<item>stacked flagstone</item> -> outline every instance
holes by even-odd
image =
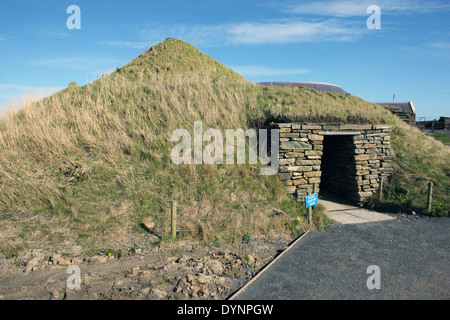
[[[315,192],[319,192],[319,186],[325,186],[334,192],[359,203],[363,202],[375,194],[378,190],[381,177],[388,177],[393,170],[391,161],[392,155],[390,145],[390,127],[382,125],[363,125],[349,124],[345,125],[325,124],[309,124],[303,125],[292,123],[273,123],[271,127],[280,129],[279,177],[285,184],[287,194],[296,199],[303,202],[306,195],[313,193],[313,187],[316,187]]]

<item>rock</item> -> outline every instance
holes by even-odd
[[[144,218],[142,223],[146,226],[145,227],[149,229],[150,230],[152,230],[154,228],[155,224],[153,217],[149,217],[151,216]]]
[[[287,194],[294,194],[296,190],[296,186],[285,186],[285,190]]]
[[[52,291],[51,294],[51,300],[58,300],[62,299],[62,298],[59,293],[58,291]]]
[[[191,258],[188,256],[183,256],[181,257],[177,260],[176,261],[177,263],[182,264],[186,264],[186,262]]]
[[[41,259],[38,257],[34,257],[36,258],[33,258],[29,261],[28,262],[26,266],[26,272],[29,272],[36,271],[41,262]]]
[[[148,288],[145,288],[141,289],[141,293],[144,294],[148,294],[150,292],[150,288],[146,287]]]
[[[151,234],[149,234],[148,237],[148,242],[153,243],[157,243],[161,240],[160,239],[157,235]]]
[[[198,283],[206,285],[210,283],[212,279],[212,277],[211,276],[201,275],[197,278],[197,281]]]
[[[286,142],[282,142],[280,145],[280,150],[289,150],[308,149],[312,149],[312,146],[308,143],[297,141],[290,141]]]
[[[51,265],[56,265],[69,266],[71,263],[70,259],[67,257],[65,257],[60,254],[54,254],[50,257],[49,261]]]
[[[189,274],[187,275],[186,276],[186,280],[187,282],[192,284],[195,280],[195,276],[194,276],[190,274]]]
[[[204,265],[203,263],[199,263],[195,265],[194,270],[200,272],[201,272],[204,266]]]
[[[222,275],[223,271],[223,266],[221,262],[217,260],[209,260],[206,264],[206,265],[212,272],[214,274],[219,276]]]
[[[200,289],[198,286],[194,285],[190,286],[187,290],[188,294],[189,293],[192,298],[197,298],[198,296],[198,292]]]
[[[135,275],[139,274],[141,269],[138,265],[136,268],[135,266],[132,270],[132,274]]]
[[[156,289],[153,289],[151,295],[154,297],[158,299],[162,299],[166,297],[167,293],[164,291]]]
[[[224,277],[219,277],[217,278],[216,278],[214,282],[215,282],[216,287],[220,288],[225,287],[226,283],[226,280],[228,280]]]
[[[139,273],[140,279],[144,280],[149,279],[151,279],[153,274],[152,273],[150,270],[141,270]]]

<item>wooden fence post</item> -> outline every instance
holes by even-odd
[[[381,175],[379,185],[378,195],[378,199],[381,203],[383,191],[383,178]]]
[[[434,183],[430,182],[428,184],[428,192],[427,201],[427,205],[426,209],[427,213],[429,213],[431,212],[432,204],[432,200],[433,184]]]
[[[172,201],[171,204],[171,236],[172,240],[175,240],[176,238],[176,226],[177,208],[177,201]]]
[[[308,223],[311,228],[312,222],[312,207],[308,207],[307,209],[308,217]]]

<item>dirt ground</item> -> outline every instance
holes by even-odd
[[[225,299],[242,286],[261,269],[292,242],[295,238],[281,234],[248,239],[227,245],[211,245],[184,243],[180,242],[161,246],[144,246],[135,250],[117,255],[98,255],[89,257],[83,256],[81,248],[74,248],[68,251],[44,252],[38,249],[23,253],[14,258],[0,257],[0,300],[21,300],[25,299],[38,300],[99,300],[112,299],[125,300],[129,299],[138,300],[148,299],[155,300],[220,300]],[[80,289],[76,288],[76,282],[72,281],[77,274],[69,266],[79,267]]]

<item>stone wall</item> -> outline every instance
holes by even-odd
[[[390,145],[390,127],[382,125],[357,125],[309,124],[303,125],[292,123],[274,123],[270,127],[280,129],[279,177],[284,182],[287,194],[303,203],[306,195],[313,193],[314,183],[317,192],[323,187],[335,193],[340,194],[357,203],[362,203],[378,191],[380,178],[389,176],[393,170],[391,162],[392,155]]]

